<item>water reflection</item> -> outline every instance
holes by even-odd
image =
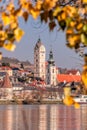
[[[87,105],[83,104],[84,105],[81,105],[80,109],[76,109],[73,107],[68,107],[61,104],[62,105],[12,105],[14,106],[8,105],[9,106],[1,105],[0,108],[0,130],[87,130]]]
[[[2,106],[0,110],[0,130],[12,130],[13,128],[12,129],[13,125],[13,114],[12,107],[8,106],[9,107]]]
[[[87,105],[85,103],[84,105],[82,105],[81,109],[82,115],[81,113],[82,123],[82,130],[87,130]]]

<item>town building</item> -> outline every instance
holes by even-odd
[[[58,83],[62,82],[66,83],[71,82],[81,82],[81,75],[75,75],[71,74],[73,75],[65,74],[58,74],[57,77]]]
[[[81,72],[80,71],[75,69],[70,69],[72,70],[68,70],[67,69],[66,74],[73,75],[81,75]]]
[[[4,72],[8,73],[9,76],[12,76],[13,74],[13,72],[11,68],[7,66],[1,66],[0,68],[0,72]]]
[[[34,51],[34,75],[35,77],[39,77],[43,79],[44,80],[45,80],[46,74],[45,60],[46,50],[44,45],[42,44],[40,39],[39,38],[35,46]]]
[[[4,99],[11,100],[13,95],[13,88],[9,78],[9,74],[7,72],[6,75],[4,78],[2,83],[0,87],[0,98]]]
[[[53,58],[53,54],[52,50],[50,50],[48,62],[47,68],[45,69],[47,69],[46,72],[46,77],[47,81],[46,82],[48,85],[55,86],[57,85],[57,70],[54,59]]]

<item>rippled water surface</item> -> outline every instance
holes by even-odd
[[[76,109],[73,107],[68,107],[61,104],[62,105],[0,105],[0,130],[87,130],[87,104],[85,104],[81,105],[80,109]]]

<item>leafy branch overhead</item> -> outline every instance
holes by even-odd
[[[77,49],[81,47],[82,46],[87,46],[87,36],[86,38],[87,32],[87,21],[86,17],[87,11],[87,1],[85,0],[84,0],[78,5],[79,0],[77,2],[74,0],[67,0],[65,3],[65,0],[37,0],[36,2],[32,2],[29,0],[17,0],[17,7],[15,6],[15,2],[11,0],[7,1],[5,0],[3,3],[3,0],[1,0],[0,3],[2,3],[0,7],[0,18],[1,16],[0,23],[0,47],[2,47],[8,50],[14,51],[12,50],[14,50],[16,46],[14,44],[15,41],[19,42],[24,34],[24,31],[19,27],[19,23],[18,18],[21,17],[25,20],[25,23],[28,20],[30,15],[35,19],[39,18],[38,17],[42,20],[40,21],[43,22],[47,23],[50,31],[52,31],[58,24],[62,30],[65,31],[66,35],[67,46],[71,48]],[[4,6],[5,3],[5,8]]]
[[[39,0],[32,2],[29,0],[17,0],[17,8],[15,5],[15,1],[12,0],[6,1],[1,0],[0,3],[1,3],[0,10],[0,47],[2,47],[8,50],[9,50],[13,51],[15,48],[16,47],[14,43],[15,43],[15,41],[19,42],[24,34],[24,31],[18,26],[20,26],[19,23],[18,18],[21,17],[25,20],[25,23],[28,20],[30,15],[35,19],[40,18],[41,22],[43,22],[47,23],[50,31],[52,31],[58,24],[62,30],[65,31],[66,35],[67,46],[71,48],[77,49],[81,47],[83,44],[83,46],[87,46],[87,36],[86,38],[87,32],[87,21],[86,17],[87,11],[87,1],[85,0],[84,0],[78,5],[79,0],[77,2],[74,0],[67,0],[65,3],[65,0]]]

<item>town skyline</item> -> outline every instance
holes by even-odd
[[[20,42],[20,43],[15,44],[17,45],[16,49],[12,52],[7,51],[2,48],[1,49],[2,54],[3,52],[3,57],[9,57],[16,58],[20,60],[26,61],[27,60],[31,62],[33,65],[34,61],[34,57],[33,59],[34,53],[34,48],[37,41],[40,37],[42,43],[43,43],[46,49],[46,60],[48,60],[49,50],[50,52],[50,46],[52,46],[53,54],[54,54],[54,58],[55,62],[58,67],[69,68],[82,68],[82,61],[78,60],[81,59],[74,51],[69,49],[65,44],[66,44],[65,35],[62,31],[57,31],[58,29],[58,27],[55,28],[53,32],[49,32],[49,30],[46,24],[40,24],[40,20],[38,23],[38,20],[34,21],[30,16],[30,20],[26,23],[22,20],[20,20],[20,24],[21,28],[25,31],[25,34]]]

